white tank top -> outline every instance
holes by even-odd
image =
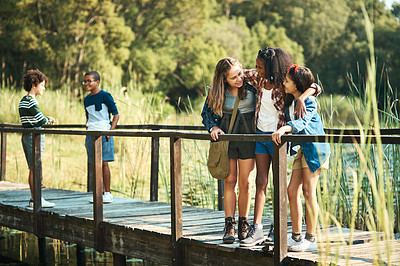
[[[271,90],[267,90],[263,88],[263,94],[262,96],[260,110],[258,115],[257,126],[258,129],[264,132],[274,132],[277,130],[277,126],[279,121],[278,111],[276,109],[274,105],[274,103],[271,97],[272,89]]]

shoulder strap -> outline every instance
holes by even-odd
[[[233,110],[232,117],[231,115],[230,123],[229,127],[228,134],[230,134],[232,130],[234,122],[235,121],[237,112],[240,99],[239,100],[239,95],[237,95],[235,103]]]

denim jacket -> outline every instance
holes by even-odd
[[[291,125],[293,134],[318,135],[325,135],[323,127],[322,121],[317,111],[317,106],[316,101],[314,96],[309,96],[305,101],[306,111],[307,113],[303,119],[297,119],[297,113],[296,115],[295,120],[290,121],[289,108],[286,108],[286,119],[288,120],[287,125]],[[303,152],[306,162],[310,169],[313,173],[318,170],[321,166],[328,158],[330,154],[330,148],[329,143],[307,142],[309,143],[303,142],[305,143],[291,143],[291,147],[299,145]],[[291,155],[293,155],[292,148],[291,150]],[[294,105],[297,103],[294,101]]]
[[[202,119],[203,117],[202,122],[208,132],[211,133],[212,128],[215,126],[220,127],[222,117],[214,113],[212,109],[208,106],[207,101],[208,97],[208,95],[204,104],[203,109],[201,113]],[[245,85],[245,89],[255,94],[257,93],[256,89],[252,86],[246,83]]]

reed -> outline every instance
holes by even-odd
[[[328,172],[323,174],[318,192],[318,200],[320,207],[319,219],[321,226],[319,237],[327,243],[334,241],[334,245],[320,245],[320,255],[323,263],[338,262],[339,255],[349,259],[351,248],[346,249],[346,254],[339,254],[340,246],[352,243],[357,229],[368,230],[374,243],[370,251],[375,264],[380,264],[384,261],[391,265],[391,257],[394,252],[393,237],[395,232],[399,232],[399,165],[398,161],[399,151],[398,145],[383,145],[380,138],[380,131],[381,127],[390,128],[399,127],[398,110],[398,94],[391,88],[388,76],[382,70],[379,81],[385,83],[384,101],[379,108],[376,94],[377,76],[373,42],[373,31],[364,6],[362,8],[365,18],[370,55],[367,61],[367,75],[365,84],[356,85],[352,79],[349,80],[349,85],[357,97],[350,97],[346,99],[353,107],[353,115],[362,136],[360,143],[348,144],[332,144],[331,168]],[[366,135],[369,128],[374,128],[377,139],[377,144],[371,144],[371,139]],[[335,226],[337,232],[333,235],[331,226]],[[346,234],[344,227],[348,227],[351,231]],[[335,254],[333,257],[328,253]],[[331,112],[332,117],[335,112]]]

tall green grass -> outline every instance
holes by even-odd
[[[364,6],[362,7],[365,18],[370,55],[367,61],[367,76],[365,82],[357,85],[353,80],[349,78],[349,85],[356,97],[350,97],[343,99],[351,105],[356,124],[361,133],[361,142],[352,144],[332,144],[331,166],[329,172],[324,173],[318,193],[318,200],[320,207],[319,219],[321,226],[319,233],[320,237],[325,238],[328,243],[333,240],[335,244],[322,246],[320,250],[322,261],[326,263],[333,261],[337,262],[339,257],[344,255],[349,260],[351,248],[346,249],[346,254],[339,254],[339,247],[348,243],[352,243],[357,229],[368,230],[371,235],[373,245],[369,251],[375,264],[382,264],[384,260],[391,266],[391,259],[394,252],[394,233],[399,231],[400,214],[399,209],[399,171],[399,156],[400,150],[399,145],[389,144],[382,144],[380,128],[399,128],[398,104],[399,100],[397,92],[390,86],[389,77],[382,71],[380,77],[380,83],[384,82],[384,101],[378,104],[376,91],[377,85],[377,73],[373,42],[373,31]],[[366,132],[373,127],[377,137],[376,144],[372,144]],[[333,224],[340,233],[333,236],[330,228]],[[344,227],[350,228],[349,238],[345,240]],[[329,253],[337,254],[333,258],[329,258]],[[335,110],[329,106],[326,110]],[[337,115],[332,111],[331,116]],[[332,101],[331,106],[337,104]],[[333,119],[328,120],[331,124]]]

